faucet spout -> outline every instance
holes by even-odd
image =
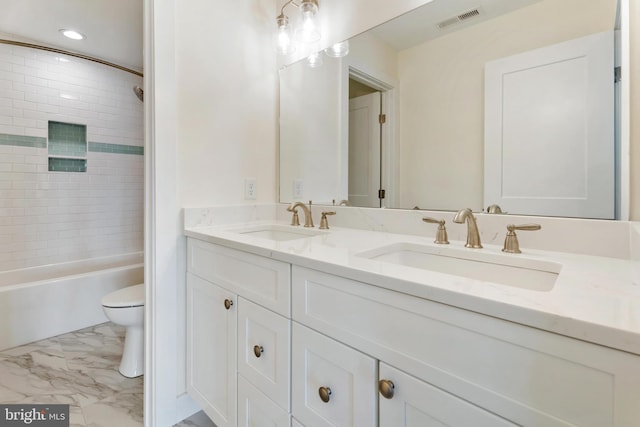
[[[471,209],[467,208],[459,210],[453,219],[453,222],[458,223],[467,223],[467,238],[466,242],[465,247],[470,248],[482,248],[480,237],[476,221]]]
[[[297,208],[301,208],[303,210],[305,218],[305,222],[304,227],[314,227],[311,210],[311,201],[309,201],[309,208],[304,203],[297,201],[299,202],[293,202],[286,210],[290,212],[297,213]]]

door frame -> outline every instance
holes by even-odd
[[[398,189],[398,175],[399,177],[397,146],[398,137],[397,133],[398,129],[397,125],[398,99],[398,83],[384,76],[373,76],[374,72],[370,70],[366,72],[352,65],[348,69],[348,77],[375,89],[381,93],[381,113],[386,116],[385,126],[381,126],[381,147],[380,151],[381,161],[381,188],[386,190],[386,198],[381,200],[380,207],[397,207],[399,198]]]

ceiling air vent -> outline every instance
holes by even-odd
[[[480,12],[478,8],[476,8],[460,14],[451,18],[449,18],[437,24],[438,28],[444,29],[450,26],[475,17],[479,16]]]

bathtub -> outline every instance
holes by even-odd
[[[0,350],[9,348],[106,322],[100,301],[105,294],[126,286],[143,283],[144,279],[143,252],[135,253],[15,270],[0,272]]]

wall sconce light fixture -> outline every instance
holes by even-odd
[[[325,49],[325,52],[327,56],[335,58],[345,57],[349,52],[349,41],[345,39],[345,41],[335,44]]]
[[[284,14],[285,8],[290,5],[297,7],[300,11],[299,25],[295,32],[295,37],[297,41],[304,43],[314,43],[320,40],[321,36],[317,22],[318,4],[318,0],[303,0],[298,4],[293,0],[289,0],[282,6],[280,15],[276,18],[277,26],[277,50],[279,54],[287,55],[295,51],[295,46],[294,41],[291,35],[292,31],[288,16]]]

